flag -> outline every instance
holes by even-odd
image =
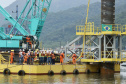
[[[112,25],[108,25],[102,24],[102,31],[112,31]]]

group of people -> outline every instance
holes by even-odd
[[[26,54],[24,51],[20,50],[19,55],[19,63],[21,63],[22,64],[27,62],[27,64],[33,64],[33,61],[39,61],[39,65],[43,64],[47,64],[48,62],[48,65],[55,64],[55,56],[53,50],[52,52],[50,51],[47,52],[46,50],[44,51],[38,51],[40,50],[33,51],[29,50]]]
[[[49,65],[53,64],[52,65],[56,64],[55,63],[55,58],[56,58],[53,51],[45,51],[47,50],[42,51],[38,50],[34,51],[34,52],[30,50],[29,50],[26,54],[24,50],[20,50],[19,55],[19,64],[27,63],[28,64],[33,64],[34,61],[39,61],[39,65],[47,64],[46,65],[48,64]],[[11,50],[11,54],[10,52],[11,56],[10,59],[11,59],[10,63],[12,64],[14,59],[14,50]],[[65,58],[64,53],[61,53],[60,56],[60,63],[63,64],[63,59]],[[76,64],[76,59],[77,57],[75,53],[72,55],[73,63],[74,64]]]

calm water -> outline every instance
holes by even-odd
[[[63,76],[59,75],[49,76],[45,75],[41,76],[27,75],[23,76],[13,75],[7,76],[0,74],[0,83],[3,84],[126,84],[126,78],[124,74],[123,75],[122,77],[120,74],[121,73],[117,73],[112,75],[94,74],[84,74],[74,75],[70,74],[72,75],[67,75]]]

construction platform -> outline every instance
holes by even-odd
[[[99,27],[95,27],[94,24],[94,22],[88,22],[87,24],[83,25],[76,26],[76,35],[80,35],[78,37],[69,44],[65,46],[66,56],[67,54],[67,50],[71,52],[72,53],[68,56],[65,57],[69,60],[71,57],[74,51],[79,58],[81,62],[112,62],[125,62],[126,60],[126,51],[121,47],[123,47],[122,44],[123,36],[125,36],[126,34],[126,25],[116,24],[103,24]],[[76,46],[76,42],[77,44],[81,39],[81,42],[83,38],[83,43],[80,43],[80,44]],[[74,50],[71,49],[74,48]],[[83,50],[83,54],[82,52]]]
[[[22,72],[25,76],[25,74],[28,75],[48,75],[55,74],[53,75],[58,74],[77,74],[81,73],[79,74],[86,73],[99,73],[99,72],[101,68],[100,64],[85,64],[77,65],[79,64],[73,65],[74,64],[59,65],[60,64],[52,65],[22,65],[6,64],[0,64],[0,73],[7,74],[15,74],[22,75]],[[114,72],[120,72],[120,64],[114,64]]]

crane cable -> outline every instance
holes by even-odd
[[[83,46],[81,54],[77,59],[77,61],[80,59],[83,54],[85,41],[85,36],[87,24],[88,16],[90,3],[90,0],[88,0],[88,4],[87,11],[87,15],[85,25],[84,31],[83,42]]]

